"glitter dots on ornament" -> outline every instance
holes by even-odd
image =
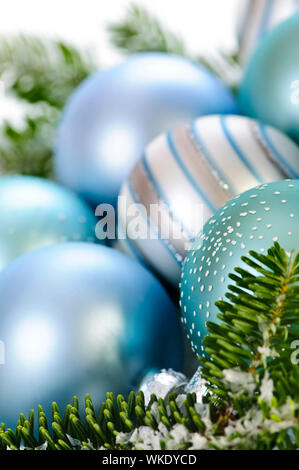
[[[118,210],[119,226],[123,239],[119,242],[124,250],[147,264],[164,279],[175,286],[178,285],[182,263],[190,243],[202,228],[204,223],[224,204],[236,195],[262,183],[299,177],[299,147],[281,132],[255,120],[235,115],[213,115],[199,118],[190,124],[176,127],[173,131],[160,135],[148,145],[121,190]],[[128,216],[128,208],[134,206],[137,214],[140,237],[135,231],[136,227]]]
[[[220,322],[216,316],[218,312],[215,302],[224,298],[228,286],[230,282],[228,275],[233,272],[236,266],[247,269],[246,264],[241,260],[241,256],[247,255],[250,250],[254,250],[260,253],[266,253],[276,240],[286,251],[299,250],[299,180],[276,182],[262,185],[235,197],[221,208],[215,214],[205,225],[203,231],[194,242],[185,260],[181,277],[181,286],[180,301],[182,313],[182,320],[193,349],[198,355],[203,351],[202,340],[207,333],[206,321]]]
[[[10,261],[27,252],[45,246],[67,241],[75,241],[93,242],[97,241],[95,233],[97,222],[92,210],[76,195],[67,189],[46,179],[21,175],[14,176],[4,176],[0,178],[0,270],[4,268]]]

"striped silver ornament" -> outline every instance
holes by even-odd
[[[119,242],[124,250],[146,264],[168,282],[176,286],[178,285],[182,263],[191,242],[202,228],[203,224],[223,205],[236,195],[262,183],[299,177],[299,147],[289,138],[278,130],[252,119],[234,115],[214,115],[200,118],[187,125],[182,125],[167,133],[161,135],[149,144],[122,187],[119,200],[118,215],[119,228],[122,235]]]

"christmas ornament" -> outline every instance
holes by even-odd
[[[138,387],[138,390],[141,390],[144,394],[145,403],[148,404],[151,398],[151,395],[154,394],[159,398],[165,398],[169,393],[185,387],[188,381],[185,375],[181,373],[175,371],[171,369],[164,369],[160,370],[153,370],[148,372],[143,379]]]
[[[197,371],[195,373],[191,379],[185,387],[185,393],[196,393],[196,398],[198,403],[200,403],[203,401],[203,397],[208,394],[208,390],[206,382],[201,376],[201,367],[198,367]]]
[[[247,265],[241,260],[241,256],[246,255],[251,249],[264,254],[277,240],[286,251],[299,250],[299,180],[276,182],[260,186],[235,197],[220,209],[214,215],[205,225],[202,233],[194,242],[186,258],[182,272],[181,285],[181,306],[184,325],[194,351],[200,353],[203,348],[200,342],[207,333],[206,321],[220,322],[216,316],[218,312],[215,302],[224,298],[228,286],[231,282],[228,275],[234,271],[235,265],[248,269]]]
[[[116,204],[120,187],[145,146],[154,136],[181,122],[187,121],[200,115],[216,113],[236,113],[236,103],[231,93],[214,75],[204,68],[184,58],[168,54],[158,53],[145,53],[132,56],[124,63],[106,71],[97,73],[85,81],[71,97],[65,110],[58,134],[56,154],[56,172],[59,180],[85,197],[93,204],[108,203]]]
[[[299,6],[298,0],[245,0],[239,5],[241,6],[238,18],[237,32],[239,45],[239,57],[241,62],[244,63],[248,60],[262,38],[264,37],[265,33],[271,30],[275,26],[293,14],[298,10]]]
[[[299,66],[298,53],[299,31],[299,12],[272,30],[261,43],[250,61],[246,72],[244,78],[240,93],[240,106],[245,114],[259,119],[275,126],[288,134],[298,140],[299,138]]]
[[[182,125],[167,133],[160,136],[150,143],[123,186],[120,194],[118,211],[120,231],[119,243],[127,252],[144,261],[164,279],[176,286],[178,285],[182,262],[190,242],[201,230],[204,222],[219,208],[234,196],[261,183],[288,178],[295,178],[299,176],[299,147],[279,131],[254,120],[239,116],[214,115],[200,118],[189,125]],[[134,214],[136,223],[131,219]]]
[[[5,348],[5,354],[0,366],[0,420],[11,426],[15,424],[20,410],[26,414],[39,403],[49,412],[50,404],[54,398],[61,410],[76,394],[81,401],[87,392],[95,396],[95,408],[99,406],[107,391],[125,394],[136,385],[145,371],[154,368],[172,367],[179,370],[181,366],[183,348],[181,330],[176,310],[166,293],[156,279],[140,265],[113,249],[98,245],[85,243],[61,243],[26,254],[12,262],[0,275],[0,339]]]
[[[63,241],[96,241],[95,228],[97,221],[90,208],[73,193],[55,183],[45,179],[27,176],[7,176],[0,178],[0,270],[8,264],[11,260],[24,253],[33,249]]]

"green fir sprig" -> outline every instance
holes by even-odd
[[[195,393],[178,395],[172,393],[164,400],[153,395],[147,405],[142,392],[131,392],[128,399],[108,393],[99,410],[95,410],[90,396],[86,395],[84,411],[80,412],[77,398],[61,413],[56,403],[52,403],[52,417],[49,423],[40,405],[38,409],[38,430],[34,433],[34,412],[32,411],[27,419],[21,414],[15,430],[8,429],[2,424],[0,428],[0,449],[78,449],[252,449],[262,450],[299,448],[299,367],[292,347],[299,339],[299,254],[287,253],[276,242],[265,255],[252,251],[242,259],[249,269],[237,268],[230,276],[233,283],[229,286],[225,301],[218,302],[220,324],[208,322],[209,333],[204,340],[206,356],[200,357],[202,376],[205,380],[209,391],[200,403]]]

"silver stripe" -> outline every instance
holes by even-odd
[[[277,159],[270,149],[269,148],[263,138],[260,132],[259,127],[257,123],[253,121],[248,121],[248,124],[251,131],[253,137],[265,156],[271,163],[282,175],[282,179],[286,179],[290,178],[290,174],[287,171]]]

